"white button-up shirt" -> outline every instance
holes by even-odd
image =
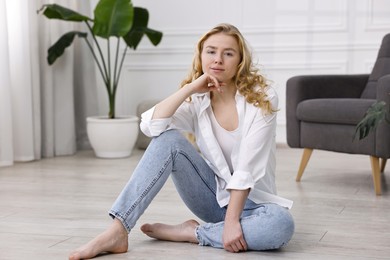
[[[152,119],[155,107],[148,110],[141,115],[141,130],[146,136],[154,137],[169,129],[176,129],[195,134],[196,142],[203,157],[214,172],[217,185],[217,200],[221,208],[229,203],[230,196],[229,189],[243,190],[250,189],[248,198],[257,203],[275,203],[288,208],[292,208],[292,201],[283,198],[276,195],[275,176],[275,170],[276,162],[275,158],[276,146],[275,141],[276,123],[276,112],[265,116],[262,110],[246,102],[245,98],[237,92],[235,98],[239,121],[238,131],[239,135],[238,141],[233,148],[231,157],[234,173],[231,172],[220,147],[212,131],[211,120],[207,111],[211,106],[210,93],[191,95],[191,102],[183,102],[171,118]],[[273,108],[278,108],[278,98],[274,88],[268,88],[267,94]]]

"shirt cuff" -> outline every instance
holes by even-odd
[[[228,190],[232,189],[239,190],[253,189],[255,184],[254,180],[250,172],[242,171],[235,171],[232,176],[226,188]]]
[[[154,111],[155,107],[152,107],[152,108],[148,110],[141,115],[141,119],[140,128],[141,130],[146,136],[151,137],[159,136],[161,133],[165,131],[171,122],[171,118],[153,119],[152,118]]]

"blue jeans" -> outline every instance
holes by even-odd
[[[120,220],[128,232],[134,227],[137,221],[163,186],[170,175],[180,196],[189,209],[199,218],[205,222],[196,228],[196,235],[200,245],[212,246],[218,248],[223,248],[222,236],[226,207],[221,208],[216,199],[216,182],[214,173],[191,143],[179,132],[175,130],[170,130],[153,139],[133,173],[130,179],[122,191],[109,212],[111,216]],[[294,233],[294,223],[291,215],[287,209],[278,205],[269,203],[263,204],[257,204],[248,199],[241,216],[241,224],[244,236],[250,250],[264,250],[277,249],[288,243]]]

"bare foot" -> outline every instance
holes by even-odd
[[[96,237],[86,244],[82,246],[75,251],[70,254],[69,259],[70,260],[88,259],[96,256],[99,254],[107,252],[108,253],[123,253],[127,252],[128,248],[128,235],[126,230],[122,224],[119,220],[115,219],[111,226],[105,231]]]
[[[155,238],[161,240],[173,241],[178,242],[185,242],[198,243],[195,232],[195,228],[200,225],[197,221],[193,220],[188,220],[181,224],[175,225],[170,225],[158,223],[152,224],[145,224],[141,226],[141,231],[150,237]]]

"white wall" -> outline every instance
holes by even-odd
[[[245,0],[199,0],[195,1],[165,0],[133,0],[134,5],[145,7],[150,11],[150,27],[163,31],[164,35],[161,44],[154,48],[145,38],[136,52],[131,51],[126,60],[118,97],[118,114],[135,114],[136,107],[142,100],[162,98],[174,92],[189,69],[195,44],[202,34],[220,22],[229,22],[237,26],[248,40],[253,49],[259,65],[267,77],[274,82],[280,97],[280,108],[277,141],[285,144],[285,83],[289,77],[301,74],[340,74],[369,73],[376,58],[377,52],[383,35],[390,31],[390,1],[384,0]],[[106,94],[100,87],[101,114],[106,114]]]

